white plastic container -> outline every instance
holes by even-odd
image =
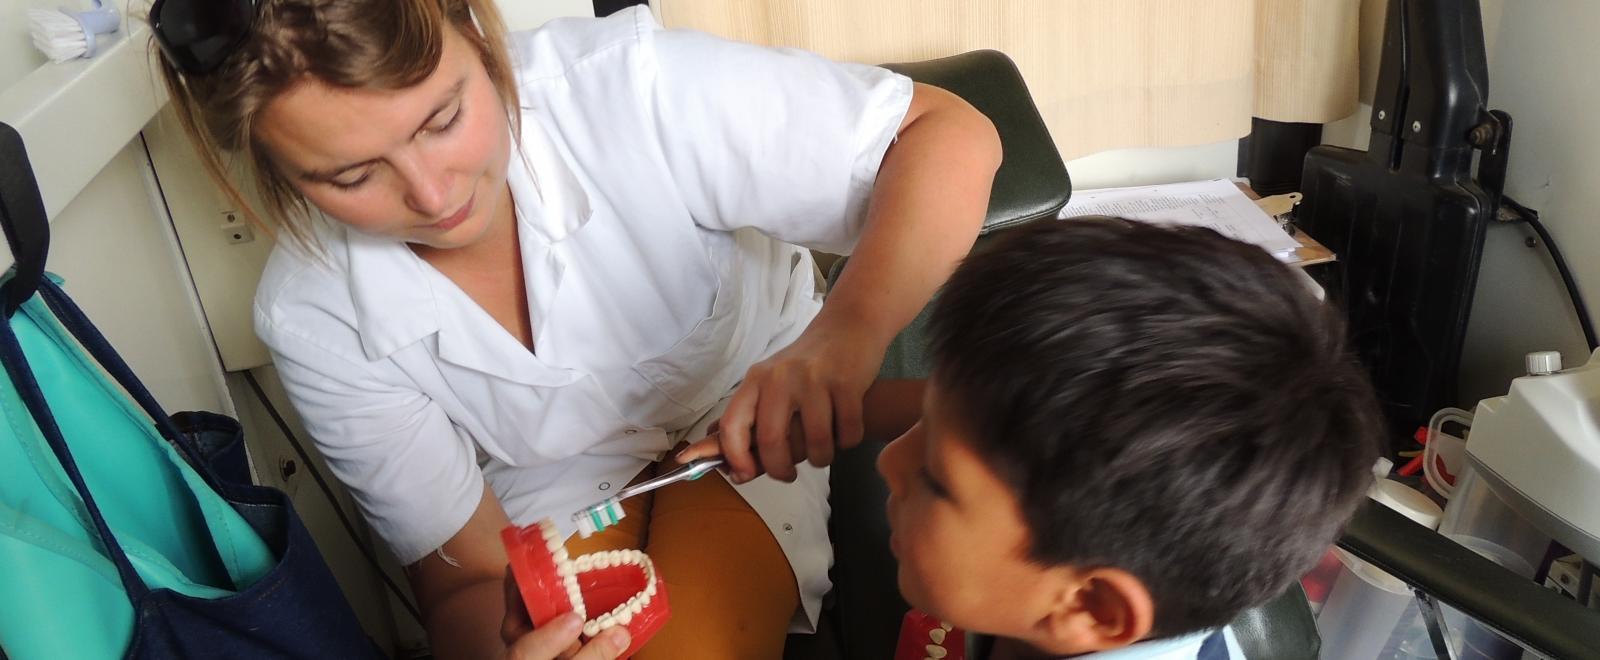
[[[1447,506],[1439,529],[1440,533],[1530,581],[1549,550],[1552,537],[1515,512],[1503,498],[1477,471],[1470,463],[1458,480],[1455,492]],[[1481,624],[1446,605],[1442,611],[1453,649],[1461,660],[1517,660],[1523,657],[1522,649]]]
[[[1524,657],[1522,648],[1453,608],[1447,605],[1442,608],[1444,622],[1457,660],[1518,660]],[[1535,569],[1516,552],[1490,541],[1469,536],[1447,535],[1453,540],[1519,575],[1531,578]]]
[[[1508,550],[1522,561],[1509,563],[1496,556],[1489,557],[1506,567],[1528,567],[1517,570],[1518,574],[1531,580],[1535,570],[1543,561],[1549,549],[1552,537],[1518,514],[1469,463],[1464,472],[1457,480],[1455,492],[1445,509],[1439,528],[1439,533],[1453,538],[1464,537],[1479,539],[1491,543],[1494,547]],[[1462,543],[1476,549],[1486,546]]]
[[[1372,660],[1384,654],[1386,645],[1415,598],[1404,582],[1341,550],[1335,550],[1345,568],[1337,577],[1317,620],[1318,631],[1322,641],[1322,660]],[[1384,479],[1377,481],[1369,492],[1369,497],[1431,529],[1438,525],[1442,512],[1438,506],[1424,495],[1397,482]]]

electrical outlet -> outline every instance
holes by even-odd
[[[242,222],[235,224],[224,224],[219,227],[229,244],[240,244],[249,243],[254,240],[254,236],[252,228]]]
[[[235,210],[224,210],[219,213],[223,218],[223,223],[220,228],[229,244],[240,244],[252,242],[254,238],[253,231],[249,224],[243,221],[239,213]]]

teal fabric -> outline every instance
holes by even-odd
[[[9,320],[35,376],[95,500],[140,577],[152,589],[164,588],[197,598],[218,599],[254,583],[274,566],[276,559],[250,525],[212,489],[157,431],[153,423],[74,341],[37,296]],[[133,608],[112,563],[104,553],[86,509],[19,396],[16,383],[0,371],[0,595],[0,639],[10,660],[41,658],[121,658],[133,632]]]

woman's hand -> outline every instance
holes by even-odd
[[[860,443],[863,436],[862,399],[877,373],[887,347],[887,340],[855,323],[829,323],[821,316],[796,341],[767,360],[752,366],[715,427],[716,442],[697,443],[678,457],[684,461],[720,453],[725,458],[731,479],[737,484],[754,478],[763,471],[781,481],[793,481],[798,474],[794,466],[804,459],[819,467],[831,464],[837,449],[848,449]]]
[[[539,628],[534,627],[508,568],[506,579],[506,614],[502,624],[501,635],[507,646],[501,660],[615,660],[627,649],[631,641],[627,630],[621,626],[612,627],[585,644],[580,644],[579,636],[584,622],[576,613],[568,613]]]
[[[719,439],[699,442],[677,457],[681,461],[722,453],[735,483],[755,478],[759,467],[779,480],[792,481],[796,475],[794,464],[806,459],[818,466],[831,464],[836,449],[852,448],[863,439],[863,399],[894,336],[913,320],[972,245],[985,217],[994,175],[1001,161],[1001,145],[993,124],[983,115],[951,92],[918,83],[894,142],[888,149],[875,179],[859,241],[817,317],[797,341],[769,359],[752,367],[719,421]]]

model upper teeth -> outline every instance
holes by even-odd
[[[557,574],[562,578],[572,609],[586,620],[582,630],[586,636],[592,637],[613,626],[626,625],[647,607],[656,593],[656,576],[653,564],[649,557],[639,550],[621,550],[603,551],[571,558],[563,545],[561,536],[551,521],[543,520],[539,524],[543,538],[556,566]],[[577,575],[586,571],[608,568],[616,566],[639,566],[644,575],[646,588],[609,612],[600,613],[591,619],[583,599]]]

